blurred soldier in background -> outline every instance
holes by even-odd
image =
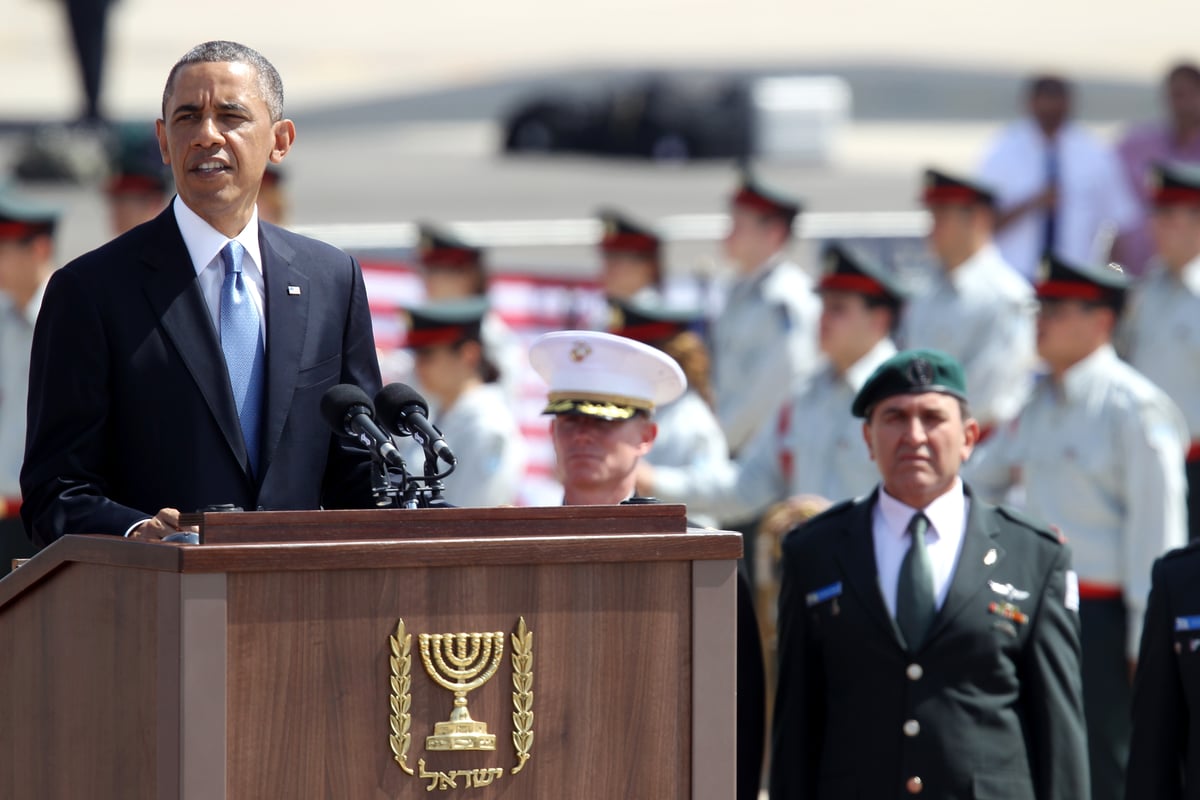
[[[1164,121],[1140,125],[1130,130],[1118,144],[1117,150],[1129,191],[1140,200],[1139,220],[1117,239],[1113,258],[1135,277],[1146,273],[1155,250],[1151,226],[1151,210],[1155,206],[1154,187],[1147,185],[1146,177],[1154,164],[1173,162],[1200,164],[1200,66],[1186,61],[1175,66],[1167,74],[1164,90],[1168,118]]]
[[[1124,326],[1122,348],[1131,365],[1164,391],[1182,409],[1192,440],[1187,455],[1189,539],[1200,538],[1200,167],[1161,165],[1153,168],[1151,177],[1153,210],[1151,224],[1159,268],[1147,275],[1133,294]]]
[[[656,463],[640,467],[639,488],[665,502],[687,503],[690,513],[700,512],[715,515],[720,521],[741,519],[761,513],[772,503],[792,496],[809,517],[835,502],[869,492],[879,476],[862,441],[861,422],[849,413],[853,397],[876,368],[896,352],[891,336],[904,295],[890,275],[877,263],[836,243],[825,250],[826,271],[817,288],[822,302],[818,342],[827,362],[787,401],[734,462],[726,461],[698,471]]]
[[[709,352],[696,330],[703,318],[699,311],[671,310],[658,305],[648,306],[614,299],[609,302],[612,312],[608,332],[656,347],[674,359],[684,372],[688,388],[680,398],[656,410],[658,432],[653,450],[639,463],[639,470],[651,469],[650,465],[662,466],[692,477],[696,480],[727,463],[729,456],[724,436],[713,412]],[[712,510],[688,505],[689,518],[698,524],[713,526],[718,520]],[[638,483],[640,493],[653,496],[653,492]]]
[[[958,475],[976,442],[979,426],[970,418],[962,368],[942,352],[919,350],[896,354],[873,373],[853,400],[853,414],[864,419],[862,434],[880,475],[879,487],[868,496],[837,505],[788,536],[784,543],[783,582],[779,606],[779,685],[775,703],[770,790],[772,800],[871,800],[919,795],[944,800],[970,798],[1008,800],[1084,800],[1087,784],[1079,664],[1080,652],[1078,607],[1073,594],[1070,552],[1049,529],[1007,509],[985,504]]]
[[[452,505],[464,507],[489,507],[515,503],[523,475],[526,460],[523,438],[497,381],[498,371],[487,360],[481,340],[481,328],[487,309],[486,299],[478,298],[427,305],[408,310],[409,324],[405,345],[414,351],[415,372],[432,405],[430,417],[458,456],[455,471],[444,479],[444,499]],[[424,454],[411,438],[400,441],[409,473],[423,474]]]
[[[484,262],[484,251],[463,241],[449,232],[426,223],[418,223],[417,258],[428,301],[433,303],[474,298],[487,298],[488,278]],[[500,372],[500,381],[510,405],[514,404],[518,393],[519,379],[527,362],[525,349],[519,338],[494,311],[488,310],[482,324],[482,340],[487,358]]]
[[[290,201],[287,193],[286,180],[286,173],[281,165],[269,164],[264,174],[257,201],[260,219],[286,228],[290,221]]]
[[[713,330],[714,380],[717,414],[731,452],[736,454],[772,416],[796,382],[805,379],[815,368],[818,357],[816,339],[819,306],[810,276],[785,255],[800,206],[796,200],[764,186],[747,173],[731,204],[731,228],[725,239],[725,252],[739,272]]]
[[[598,215],[603,227],[602,237],[599,246],[602,258],[602,288],[607,298],[623,301],[631,301],[644,305],[654,305],[661,301],[663,277],[660,255],[661,243],[659,236],[648,227],[616,211],[606,209]]]
[[[109,210],[112,236],[116,236],[152,219],[162,212],[172,191],[172,182],[169,169],[163,164],[158,141],[152,130],[147,129],[146,134],[131,129],[120,132],[113,161],[112,174],[106,186],[106,198]]]
[[[941,267],[929,290],[909,302],[899,335],[902,346],[938,349],[954,357],[964,367],[972,393],[972,408],[985,440],[995,426],[1015,416],[1027,395],[1035,362],[1033,326],[1034,303],[1030,286],[1005,260],[993,242],[995,195],[983,185],[932,169],[926,171],[923,201],[933,219],[928,241]]]
[[[46,284],[54,270],[54,233],[58,218],[57,211],[34,206],[7,189],[0,188],[0,340],[0,577],[8,573],[12,559],[30,557],[35,551],[23,528],[18,512],[21,504],[19,474],[24,455],[29,367],[34,326]]]
[[[1026,97],[1028,116],[1006,127],[990,145],[979,170],[979,179],[995,188],[998,210],[996,242],[1007,261],[1031,281],[1044,253],[1054,253],[1078,264],[1108,260],[1113,236],[1134,226],[1137,220],[1136,200],[1128,191],[1113,150],[1071,119],[1071,88],[1061,76],[1043,75],[1030,80]]]
[[[1083,687],[1094,800],[1118,800],[1123,795],[1130,734],[1131,682],[1154,558],[1186,541],[1184,455],[1188,445],[1187,429],[1179,410],[1161,390],[1119,358],[1109,342],[1125,301],[1128,280],[1115,269],[1082,268],[1051,257],[1036,291],[1041,305],[1038,317],[1038,352],[1049,369],[1016,420],[975,456],[964,475],[983,495],[1000,496],[1018,481],[1024,487],[1026,511],[1058,528],[1072,547],[1078,572],[1083,654]]]

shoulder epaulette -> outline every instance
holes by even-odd
[[[1033,519],[1022,512],[1008,506],[1000,505],[996,510],[1005,518],[1015,523],[1028,528],[1046,538],[1060,544],[1066,543],[1066,539],[1061,532],[1042,522]]]

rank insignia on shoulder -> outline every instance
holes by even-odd
[[[1200,630],[1200,615],[1195,615],[1191,616],[1175,617],[1175,631],[1195,631]]]
[[[1029,620],[1028,616],[1021,611],[1016,605],[1008,602],[1000,603],[993,601],[988,606],[989,613],[994,614],[1017,624],[1026,624]]]
[[[806,595],[806,605],[810,608],[817,605],[834,599],[838,597],[842,594],[843,588],[842,582],[839,581],[811,592]]]

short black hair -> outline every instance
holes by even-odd
[[[1169,83],[1180,77],[1189,79],[1196,83],[1200,83],[1200,67],[1193,62],[1179,62],[1170,69],[1167,75],[1167,82]]]
[[[283,120],[283,108],[284,96],[282,80],[276,68],[262,55],[248,46],[232,41],[216,40],[203,43],[192,48],[172,67],[165,84],[162,101],[162,113],[165,120],[167,104],[177,75],[184,66],[200,63],[236,63],[247,64],[255,69],[259,90],[268,108],[272,123]]]
[[[1070,84],[1061,76],[1050,74],[1041,74],[1033,77],[1028,83],[1028,96],[1032,98],[1045,95],[1050,95],[1064,97],[1069,97],[1071,93]]]

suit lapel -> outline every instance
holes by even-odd
[[[200,289],[191,259],[175,221],[173,207],[169,206],[154,222],[158,237],[141,255],[148,267],[144,290],[168,337],[176,349],[239,463],[247,466],[248,460],[224,359],[206,302]]]
[[[925,640],[927,645],[958,616],[986,586],[988,578],[1006,555],[995,539],[998,529],[995,523],[994,512],[972,496],[969,490],[965,489],[971,500],[961,549],[946,598]]]
[[[878,579],[878,570],[874,552],[872,511],[877,500],[878,489],[867,498],[857,501],[855,507],[847,517],[847,523],[841,539],[841,548],[837,555],[847,580],[870,617],[895,639],[898,644],[902,644],[902,638],[884,602]]]
[[[310,297],[308,277],[300,272],[293,262],[295,251],[275,229],[260,224],[260,239],[266,295],[267,354],[266,414],[261,446],[261,473],[265,475],[271,464],[279,443],[291,404],[301,360],[307,325]]]

